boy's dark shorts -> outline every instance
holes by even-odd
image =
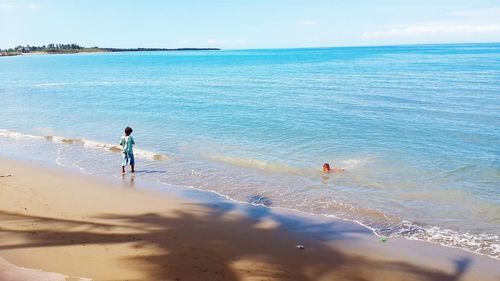
[[[127,164],[134,165],[135,165],[134,157],[133,153],[125,152],[123,152],[122,155],[122,166],[127,166]]]

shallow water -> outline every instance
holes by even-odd
[[[500,44],[475,44],[471,45],[444,45],[264,50],[232,50],[212,52],[169,52],[22,56],[0,58],[0,96],[2,100],[0,140],[4,152],[18,156],[39,154],[62,165],[75,167],[86,173],[115,174],[119,170],[120,154],[114,151],[125,126],[132,126],[137,144],[138,177],[166,183],[212,190],[238,200],[355,220],[372,228],[379,234],[421,239],[458,247],[500,258],[500,82]],[[323,162],[346,169],[346,173],[322,175],[320,171]]]

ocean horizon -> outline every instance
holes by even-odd
[[[0,93],[3,105],[0,115],[0,154],[22,158],[35,158],[78,169],[84,173],[120,177],[120,153],[116,151],[124,128],[131,125],[136,142],[137,172],[134,177],[149,181],[213,191],[235,200],[272,207],[288,208],[322,216],[331,216],[354,221],[369,227],[378,235],[421,240],[459,248],[500,259],[500,93],[500,43],[476,43],[472,44],[438,44],[277,49],[243,49],[212,51],[97,53],[62,55],[39,55],[0,58]],[[345,173],[323,174],[320,167],[325,163],[345,169]]]

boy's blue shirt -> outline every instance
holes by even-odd
[[[122,152],[127,153],[133,153],[133,145],[135,145],[135,142],[132,136],[122,136],[120,140],[120,144],[122,147]]]

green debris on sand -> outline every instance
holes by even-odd
[[[379,241],[382,242],[387,242],[387,238],[385,237],[379,237]]]

